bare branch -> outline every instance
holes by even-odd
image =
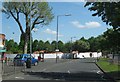
[[[15,20],[17,20],[17,19],[11,11],[10,12],[10,13]]]
[[[15,7],[16,12],[17,16],[18,21],[19,19],[19,12],[17,8]]]
[[[39,22],[34,23],[37,24],[44,23],[44,20],[43,20]]]
[[[34,21],[32,25],[32,29],[33,29],[36,23],[38,24],[39,23],[39,24],[43,22],[44,21],[40,22],[39,22],[37,23],[38,20],[39,18],[43,18],[43,16],[38,16]]]
[[[15,20],[18,24],[22,33],[24,33],[23,28],[22,30],[22,26],[20,22],[14,15],[10,10],[10,13]]]

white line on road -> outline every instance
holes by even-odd
[[[22,77],[14,77],[17,79],[25,79]]]
[[[69,69],[68,72],[69,73],[70,73]]]
[[[56,79],[54,80],[58,80],[60,79]]]
[[[97,71],[97,74],[101,74],[102,72],[101,71]]]
[[[41,70],[44,71],[46,71],[46,69]]]

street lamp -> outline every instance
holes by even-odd
[[[77,37],[74,37],[76,36],[72,37],[71,38],[71,54],[72,52],[72,39]]]
[[[59,51],[58,46],[58,25],[59,17],[62,16],[71,16],[71,14],[66,14],[64,15],[57,15],[57,28],[56,41],[56,51],[55,49],[56,53],[56,64],[57,62],[57,52]]]
[[[12,32],[11,40],[15,41],[14,40],[14,34],[16,33]]]

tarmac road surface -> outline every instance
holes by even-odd
[[[87,58],[85,59],[59,59],[57,63],[55,61],[57,60],[53,59],[45,59],[45,61],[43,62],[38,62],[40,63],[36,66],[32,66],[32,68],[23,70],[23,72],[14,74],[9,76],[10,77],[6,76],[2,78],[5,80],[52,80],[69,81],[90,82],[114,82],[106,76],[104,74],[96,65],[95,63],[95,59],[93,58]]]

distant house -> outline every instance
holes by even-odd
[[[36,51],[32,54],[36,54],[45,53],[45,50],[39,50],[41,51]]]
[[[72,51],[73,54],[78,54],[78,51]]]

